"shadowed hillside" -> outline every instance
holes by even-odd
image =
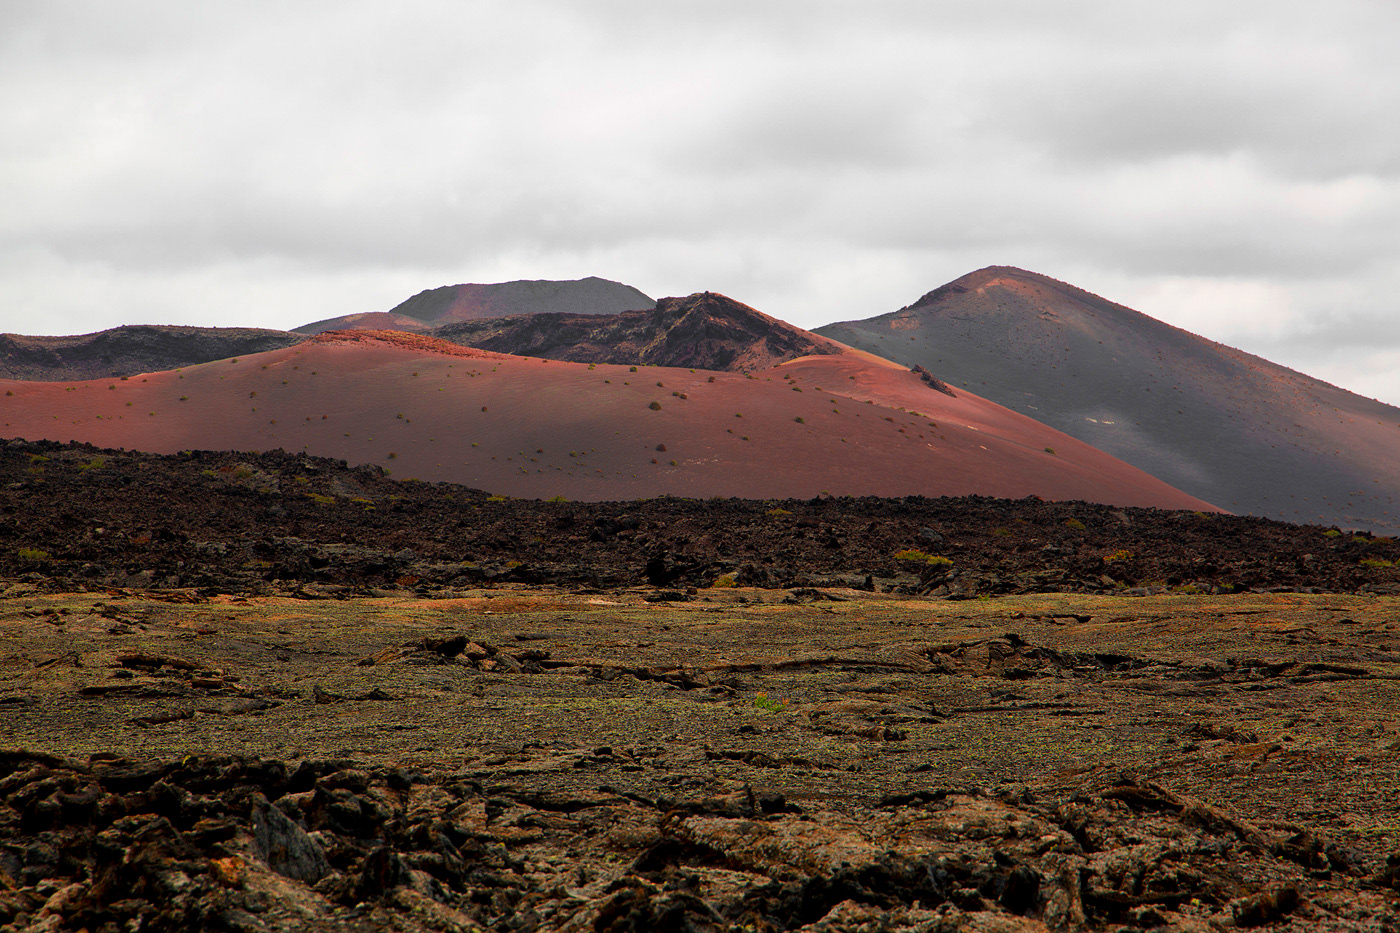
[[[863,321],[836,323],[816,329],[818,333],[908,365],[921,364],[957,387],[967,388],[1098,447],[1182,489],[1232,511],[1299,521],[1314,521],[1392,533],[1400,531],[1400,409],[1365,398],[1252,355],[1215,343],[1048,277],[1007,267],[990,267],[932,291],[907,308]]]
[[[80,336],[40,336],[0,335],[0,378],[47,381],[58,381],[127,376],[292,346],[305,338],[281,331],[250,328],[221,328],[155,325],[128,325]]]

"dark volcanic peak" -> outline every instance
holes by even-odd
[[[568,281],[526,280],[492,284],[457,284],[422,291],[386,312],[343,316],[300,326],[294,332],[311,334],[348,328],[422,330],[424,325],[435,326],[464,321],[543,313],[592,315],[651,308],[656,302],[633,287],[596,277]]]
[[[304,337],[281,331],[251,328],[222,328],[166,325],[128,325],[79,336],[42,336],[0,335],[0,378],[34,381],[66,381],[125,376],[172,369],[232,357],[279,349],[299,343]]]
[[[1175,486],[1232,511],[1381,531],[1400,532],[1400,410],[1193,334],[1055,279],[1011,267],[995,266],[979,270],[932,291],[898,311],[865,320],[823,326],[818,333],[908,365],[923,365],[956,388],[964,387],[1099,448]]]
[[[802,356],[840,354],[840,345],[768,316],[744,304],[710,291],[681,298],[662,298],[652,310],[634,310],[612,315],[535,314],[451,324],[435,329],[434,335],[454,342],[504,353],[579,362],[666,366],[725,371],[761,370]]]

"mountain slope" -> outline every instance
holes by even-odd
[[[734,371],[763,369],[800,356],[841,353],[845,347],[766,315],[720,294],[705,292],[682,298],[661,298],[652,310],[629,311],[613,315],[536,314],[450,324],[435,329],[432,334],[455,343],[501,352],[577,362],[652,365]]]
[[[908,307],[866,320],[825,325],[815,332],[909,365],[922,364],[956,387],[965,387],[1093,445],[1199,497],[1235,512],[1400,533],[1400,409],[1357,395],[1241,351],[1215,343],[1048,277],[1008,267],[989,267],[930,292]]]
[[[578,280],[562,281],[516,281],[492,284],[462,284],[429,289],[415,295],[386,312],[340,316],[294,328],[294,332],[309,335],[340,329],[373,329],[418,330],[464,321],[540,313],[580,314],[609,314],[653,307],[656,303],[638,289],[594,276]]]
[[[280,331],[251,328],[223,328],[157,325],[128,325],[84,335],[52,337],[0,334],[0,378],[52,381],[128,376],[286,347],[302,341],[302,337]]]
[[[940,392],[909,371],[858,352],[803,357],[758,375],[559,362],[473,350],[424,336],[392,332],[344,332],[319,336],[297,346],[123,381],[102,380],[72,384],[11,382],[0,397],[0,433],[32,439],[77,440],[160,453],[192,448],[247,450],[287,449],[391,468],[397,477],[453,481],[512,496],[600,500],[672,495],[768,498],[833,495],[991,495],[1208,510],[1210,506],[1096,450],[969,393]]]

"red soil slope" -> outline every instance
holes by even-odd
[[[912,373],[862,353],[802,358],[756,375],[673,368],[568,363],[490,353],[411,334],[354,332],[323,335],[296,347],[121,380],[68,383],[0,382],[0,433],[162,452],[193,448],[301,451],[389,468],[395,477],[455,481],[511,496],[597,500],[672,495],[768,498],[828,494],[1027,496],[1185,509],[1212,507],[1065,435],[964,392],[954,398],[930,388]]]

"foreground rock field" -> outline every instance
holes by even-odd
[[[1400,838],[1400,621],[1392,598],[1302,595],[1125,597],[1041,596],[955,602],[883,597],[853,591],[700,590],[689,602],[659,602],[649,587],[591,595],[503,588],[443,601],[404,597],[346,600],[43,593],[15,584],[0,601],[0,698],[7,744],[0,781],[0,918],[16,929],[702,930],[1213,929],[1265,924],[1294,929],[1396,929]]]
[[[286,454],[192,453],[171,458],[11,440],[0,452],[0,931],[690,931],[1400,930],[1400,546],[1389,538],[1250,519],[1030,500],[682,500],[589,504],[508,500],[459,487],[395,481],[379,471]]]

